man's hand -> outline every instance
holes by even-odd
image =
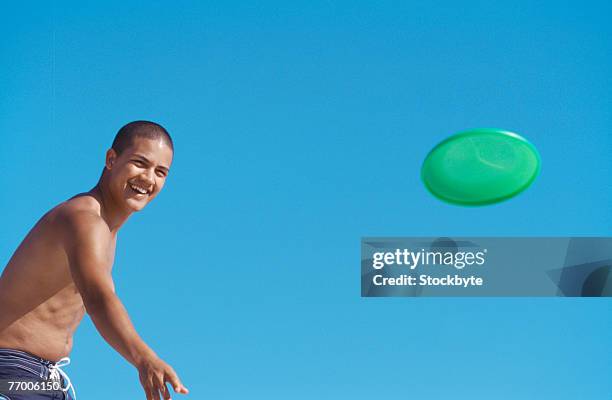
[[[165,383],[170,383],[176,393],[187,394],[188,390],[181,382],[174,370],[167,364],[157,357],[153,356],[145,360],[138,365],[139,377],[146,395],[147,400],[160,400],[160,398],[167,400],[171,399],[170,393]]]

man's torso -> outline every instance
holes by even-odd
[[[0,348],[10,348],[26,351],[48,360],[57,360],[69,354],[72,347],[72,337],[85,312],[83,301],[71,277],[70,266],[66,250],[67,243],[62,226],[62,219],[68,212],[95,211],[97,205],[91,197],[81,195],[61,204],[48,213],[34,226],[13,255],[0,278]],[[113,262],[115,239],[108,249],[108,257],[109,269]]]

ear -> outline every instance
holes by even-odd
[[[111,169],[112,169],[114,163],[115,163],[118,156],[114,149],[110,148],[112,149],[107,150],[106,154],[105,165],[106,169],[110,170]]]

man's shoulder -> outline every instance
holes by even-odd
[[[68,233],[85,234],[101,234],[110,233],[108,226],[100,214],[100,205],[93,197],[86,195],[78,195],[60,204],[52,210],[53,218],[56,225]]]

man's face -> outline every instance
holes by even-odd
[[[173,157],[173,151],[163,140],[135,137],[131,145],[119,155],[112,149],[107,152],[106,165],[109,176],[109,184],[111,195],[117,204],[131,211],[139,211],[159,193],[164,185]]]

